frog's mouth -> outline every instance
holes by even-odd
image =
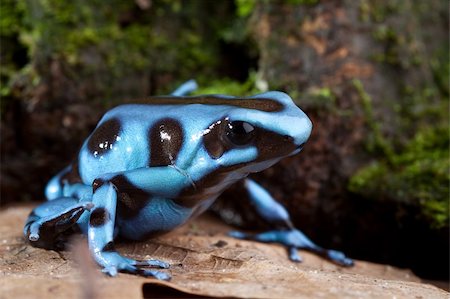
[[[303,144],[298,145],[295,150],[288,155],[288,156],[292,156],[297,154],[301,152],[302,151],[305,144],[306,143],[301,143]]]
[[[246,166],[241,169],[242,172],[247,173],[255,173],[260,172],[266,169],[279,162],[282,158],[283,157],[279,158],[276,158],[259,162],[253,163]]]

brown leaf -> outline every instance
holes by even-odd
[[[27,206],[15,206],[0,211],[0,272],[2,276],[0,283],[0,298],[86,298],[158,298],[171,296],[181,298],[223,297],[248,298],[337,298],[382,298],[386,297],[407,298],[446,298],[448,293],[431,285],[421,284],[418,278],[406,270],[402,270],[389,266],[357,261],[354,268],[341,268],[307,252],[301,252],[305,262],[298,264],[290,262],[284,249],[279,246],[238,240],[227,237],[226,233],[230,228],[208,215],[203,216],[174,232],[145,242],[127,243],[118,243],[116,247],[124,255],[138,259],[157,258],[170,262],[172,266],[169,271],[173,277],[171,282],[163,282],[127,274],[120,274],[114,278],[107,277],[90,261],[85,238],[79,238],[73,242],[72,251],[55,252],[32,247],[25,243],[21,232],[23,224],[31,208]]]

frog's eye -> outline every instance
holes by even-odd
[[[227,124],[226,132],[226,136],[231,143],[238,146],[242,146],[248,144],[253,141],[255,134],[255,127],[248,123],[243,121],[234,121]]]

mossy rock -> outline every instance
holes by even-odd
[[[370,198],[374,200],[391,200],[421,206],[421,217],[427,218],[431,226],[438,229],[449,226],[450,169],[449,146],[449,136],[450,132],[448,127],[440,127],[438,128],[429,128],[418,133],[402,152],[393,156],[392,164],[385,161],[376,161],[359,171],[350,179],[349,186],[350,190],[366,198]]]

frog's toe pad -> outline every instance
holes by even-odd
[[[228,234],[231,238],[232,237],[238,239],[246,239],[251,235],[238,231],[232,231],[228,232]]]
[[[165,280],[167,281],[171,279],[171,277],[169,274],[159,271],[147,269],[144,269],[139,266],[126,263],[122,263],[124,264],[120,264],[117,266],[107,266],[103,268],[102,272],[112,277],[117,276],[118,272],[123,272],[127,273],[140,275],[146,277],[153,277],[159,280]],[[148,264],[144,266],[149,266]]]
[[[137,274],[147,277],[153,277],[159,280],[163,280],[168,281],[171,279],[171,275],[167,273],[159,271],[147,269],[137,269]]]
[[[159,280],[165,280],[167,281],[171,279],[171,276],[167,273],[155,270],[147,269],[141,267],[150,266],[154,266],[149,264],[143,265],[132,265],[128,264],[123,267],[122,271],[128,273],[140,275],[146,277],[153,277]]]
[[[354,265],[354,264],[353,260],[349,258],[342,252],[334,250],[328,250],[327,253],[327,257],[332,261],[342,266],[344,266],[349,267]]]
[[[37,233],[30,233],[28,237],[29,241],[34,242],[38,241],[39,239],[39,234]]]
[[[128,258],[123,257],[116,252],[104,252],[101,257],[103,268],[102,272],[110,276],[116,276],[118,272],[122,272],[139,275],[147,277],[153,277],[160,280],[170,280],[170,275],[166,273],[146,268],[151,267],[155,267],[165,269],[169,268],[170,266],[168,263],[154,259],[150,259],[142,261],[138,261]]]
[[[104,273],[107,274],[107,275],[112,277],[117,276],[118,271],[116,266],[108,266],[102,269],[103,274]]]
[[[303,260],[299,254],[298,253],[298,249],[295,247],[290,247],[289,250],[289,259],[294,262],[299,263],[301,263]]]

